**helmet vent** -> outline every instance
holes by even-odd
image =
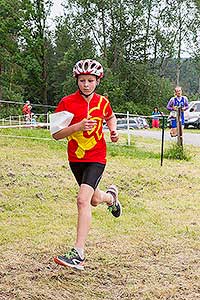
[[[86,61],[84,65],[84,69],[87,70],[88,70],[88,62]]]

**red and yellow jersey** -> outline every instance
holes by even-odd
[[[89,118],[96,121],[97,125],[90,131],[79,131],[74,133],[68,137],[68,158],[70,162],[97,162],[105,164],[106,162],[106,145],[102,128],[103,120],[108,118],[112,116],[113,112],[108,99],[103,96],[94,93],[93,98],[88,102],[83,98],[79,91],[75,93],[61,99],[56,109],[56,112],[65,111],[72,112],[74,116],[70,124],[71,125],[79,122],[85,118]]]

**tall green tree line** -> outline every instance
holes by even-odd
[[[116,111],[123,111],[128,110],[132,113],[149,113],[154,105],[166,106],[166,102],[171,95],[176,84],[181,84],[188,96],[196,99],[200,92],[200,83],[199,72],[200,66],[199,23],[200,4],[199,0],[194,1],[156,0],[105,0],[99,1],[75,0],[63,0],[64,7],[64,16],[57,18],[54,23],[54,31],[49,26],[49,19],[53,1],[37,0],[0,0],[0,99],[22,101],[29,99],[34,103],[41,103],[47,105],[55,105],[63,95],[73,92],[76,88],[76,83],[72,77],[72,70],[74,63],[80,59],[89,58],[95,58],[103,64],[105,71],[105,77],[102,81],[98,91],[109,96]],[[189,49],[191,59],[181,59],[185,48]]]

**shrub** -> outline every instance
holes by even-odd
[[[170,147],[164,154],[164,157],[168,159],[183,160],[189,161],[191,158],[191,154],[187,151],[181,146],[175,143],[173,143]]]

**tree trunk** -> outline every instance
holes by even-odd
[[[2,85],[0,81],[0,101],[2,98]],[[0,77],[1,79],[2,71],[2,65],[0,62]]]
[[[106,30],[105,15],[104,8],[103,6],[101,13],[102,17],[102,21],[103,37],[103,55],[104,59],[107,59],[107,51],[106,36]]]
[[[182,23],[181,8],[181,4],[179,0],[178,13],[179,26],[178,41],[178,51],[177,60],[176,77],[176,85],[179,86],[180,84],[180,76],[181,60],[181,52],[182,36]]]
[[[48,103],[47,96],[47,61],[46,50],[47,52],[46,46],[47,48],[46,43],[46,39],[44,36],[43,43],[44,43],[42,49],[43,53],[42,54],[42,75],[43,87],[42,92],[43,104],[45,105],[44,108],[44,112],[47,113],[48,111],[48,106],[47,108]]]
[[[144,40],[144,62],[146,62],[148,57],[147,51],[148,47],[148,41],[149,37],[150,25],[151,16],[152,4],[152,0],[149,1],[148,9],[147,14],[148,12],[147,21],[146,30],[146,34]]]

